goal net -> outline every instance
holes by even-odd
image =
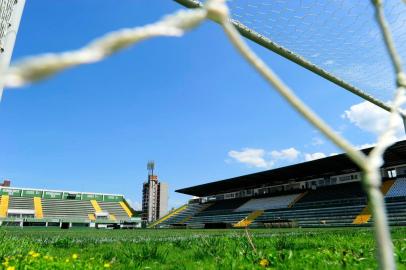
[[[180,36],[185,32],[192,29],[208,18],[218,21],[230,41],[247,62],[297,111],[309,122],[339,147],[346,152],[353,162],[358,165],[363,172],[363,184],[369,199],[374,222],[379,262],[382,269],[394,269],[395,265],[383,198],[380,188],[381,181],[380,168],[383,163],[382,157],[385,150],[393,141],[400,108],[406,99],[406,77],[401,59],[406,57],[406,0],[386,0],[383,7],[380,0],[242,0],[228,0],[227,4],[231,9],[231,19],[228,15],[228,8],[222,0],[208,0],[203,8],[174,13],[154,23],[140,27],[123,29],[109,33],[76,50],[59,53],[49,53],[21,61],[4,71],[9,62],[22,9],[23,0],[1,0],[1,30],[0,41],[4,43],[4,52],[1,56],[0,77],[0,88],[3,84],[9,87],[17,87],[45,79],[65,69],[79,65],[95,63],[129,46],[146,39],[159,36]],[[387,110],[391,110],[386,130],[381,133],[373,150],[367,154],[358,150],[337,133],[306,105],[250,48],[241,38],[240,34],[325,78],[351,92]],[[202,7],[201,3],[195,0],[174,0],[190,8]]]
[[[0,74],[5,71],[8,67],[10,62],[20,20],[25,2],[25,0],[0,0]],[[0,75],[0,100],[1,100],[3,89],[3,83]]]
[[[231,16],[235,25],[243,35],[265,47],[303,66],[333,82],[382,107],[388,108],[383,104],[392,99],[396,88],[393,68],[385,47],[380,30],[374,17],[374,9],[371,1],[337,0],[277,0],[273,1],[255,0],[228,0],[227,4],[231,11]],[[406,4],[401,0],[384,1],[384,11],[396,45],[401,58],[406,59]],[[195,0],[174,0],[188,7],[196,7],[202,4]]]

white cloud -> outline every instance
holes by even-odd
[[[351,106],[348,111],[347,109],[342,116],[345,119],[347,119],[353,124],[365,131],[372,133],[377,136],[386,130],[388,125],[388,121],[389,113],[386,111],[367,101],[365,101],[358,104]],[[396,126],[395,139],[399,139],[404,137],[404,132],[402,120],[400,117],[397,119]],[[367,146],[373,146],[371,145],[364,145]]]
[[[273,163],[270,161],[266,161],[265,159],[265,155],[266,153],[264,149],[246,148],[245,148],[241,150],[243,151],[239,151],[233,150],[228,152],[228,155],[232,158],[238,162],[243,163],[247,165],[252,167],[263,168],[269,168],[273,166]]]
[[[313,153],[306,153],[304,154],[305,160],[305,161],[309,161],[317,159],[320,159],[326,157],[326,154],[325,154],[321,152],[317,152]]]
[[[296,149],[292,147],[290,148],[278,151],[275,150],[270,152],[270,156],[275,160],[282,160],[293,161],[297,159],[300,153],[300,151],[296,150]]]
[[[268,152],[263,149],[249,148],[245,148],[240,151],[233,150],[228,152],[228,156],[240,163],[246,164],[251,167],[264,168],[269,168],[273,167],[276,163],[281,162],[291,162],[297,160],[300,155],[300,151],[292,147],[285,149],[279,150],[275,150]],[[226,160],[227,164],[230,161]]]
[[[281,166],[291,164],[295,162],[309,161],[324,158],[328,156],[333,156],[339,153],[332,153],[328,154],[321,152],[308,153],[302,152],[293,147],[291,147],[286,149],[269,151],[259,148],[244,148],[240,151],[233,150],[228,152],[228,156],[232,158],[226,160],[227,163],[231,163],[235,161],[239,163],[242,163],[250,167],[254,167],[258,168],[269,169],[275,166]],[[370,147],[369,143],[361,146],[364,148]]]

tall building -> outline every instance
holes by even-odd
[[[148,177],[147,182],[143,182],[143,187],[142,214],[142,221],[152,222],[162,217],[167,213],[168,201],[168,184],[160,182],[159,183],[158,176],[154,174],[155,164],[153,161],[149,161],[147,165],[148,173]]]

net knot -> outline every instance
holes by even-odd
[[[222,23],[223,21],[228,19],[229,15],[229,10],[224,0],[208,0],[205,5],[205,9],[207,10],[209,18],[219,23]]]
[[[406,87],[406,74],[403,72],[399,72],[397,75],[397,86],[400,87]]]

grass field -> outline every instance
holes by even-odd
[[[258,229],[249,231],[254,245],[250,244],[244,230],[105,230],[73,229],[69,230],[34,228],[1,228],[0,233],[0,252],[1,268],[6,269],[112,269],[265,269],[376,269],[377,265],[374,258],[375,250],[372,232],[370,228],[334,229]],[[406,269],[406,228],[393,228],[392,233],[395,247],[398,269]]]

